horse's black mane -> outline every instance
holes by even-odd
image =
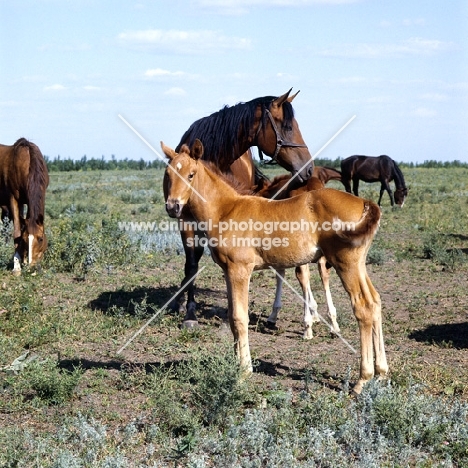
[[[252,131],[257,107],[261,105],[263,120],[263,129],[266,125],[266,116],[265,109],[269,109],[276,97],[267,96],[254,99],[245,103],[239,103],[231,107],[226,106],[219,111],[195,121],[182,137],[175,151],[178,152],[183,143],[192,146],[196,138],[202,141],[204,148],[204,160],[215,162],[218,167],[224,172],[242,154],[240,146],[249,136],[253,138]],[[286,100],[283,104],[283,118],[282,129],[291,130],[294,113],[291,103]]]
[[[397,189],[401,188],[405,189],[406,187],[404,177],[402,172],[396,162],[394,162],[394,177],[395,185]]]

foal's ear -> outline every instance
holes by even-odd
[[[161,147],[166,157],[171,160],[178,154],[172,149],[167,146],[161,141]]]
[[[201,159],[202,155],[203,157],[204,150],[202,142],[198,139],[196,139],[191,149],[191,157],[196,160]]]

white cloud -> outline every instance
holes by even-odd
[[[226,36],[217,31],[209,30],[190,30],[186,31],[178,30],[167,30],[154,29],[150,30],[130,31],[118,34],[117,41],[123,46],[143,50],[165,52],[169,52],[181,54],[202,54],[222,51],[229,49],[237,49],[242,50],[249,49],[251,44],[250,39]]]
[[[86,85],[88,86],[84,86],[83,89],[87,91],[97,91],[101,90],[101,88],[96,86]]]
[[[331,81],[331,82],[339,84],[345,84],[345,85],[349,84],[353,84],[364,83],[368,81],[366,78],[359,76],[351,76],[347,77],[339,78],[332,80]]]
[[[210,9],[222,14],[231,15],[240,15],[249,13],[250,10],[255,7],[284,7],[288,8],[301,7],[305,7],[315,5],[336,5],[356,3],[360,2],[362,0],[194,0],[191,2],[201,8]]]
[[[338,45],[319,52],[321,56],[356,58],[383,58],[394,57],[417,56],[427,56],[455,49],[455,44],[452,42],[445,42],[437,40],[426,39],[415,37],[392,44],[383,44],[379,43],[373,44],[369,43],[347,44]]]
[[[181,88],[176,87],[172,87],[164,93],[165,95],[178,96],[184,96],[187,94],[185,90]]]
[[[184,74],[183,72],[179,71],[173,72],[159,68],[155,68],[157,69],[149,69],[145,72],[144,76],[152,78],[153,77],[172,77],[183,76]]]
[[[420,95],[420,99],[429,101],[438,102],[443,102],[448,100],[448,96],[444,94],[436,93],[427,93]]]
[[[418,117],[429,118],[434,117],[438,114],[435,110],[424,107],[418,107],[411,112],[411,115]]]
[[[66,89],[66,87],[60,84],[55,84],[53,85],[44,87],[44,91],[61,91]]]
[[[404,19],[403,21],[403,25],[406,26],[423,26],[427,23],[426,22],[424,18],[417,18],[415,19]]]

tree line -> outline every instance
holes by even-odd
[[[45,159],[49,172],[61,172],[105,170],[136,170],[159,169],[165,168],[165,163],[157,159],[149,161],[142,159],[137,160],[127,159],[116,159],[115,155],[112,155],[110,160],[106,160],[103,155],[101,158],[89,158],[85,155],[80,160],[74,160],[70,158],[63,159],[59,156],[52,159],[45,155]],[[404,162],[398,163],[401,168],[414,168],[418,167],[427,168],[448,168],[459,167],[468,168],[468,162],[462,162],[458,160],[445,162],[433,160],[427,160],[422,163]],[[334,159],[320,158],[315,158],[315,165],[320,166],[327,166],[340,170],[341,160],[339,157]],[[257,162],[261,167],[262,163]]]

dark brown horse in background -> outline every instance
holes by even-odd
[[[395,203],[402,208],[408,193],[402,172],[394,160],[392,160],[389,156],[383,155],[377,157],[357,155],[353,155],[341,161],[341,165],[342,181],[347,192],[351,193],[351,179],[353,182],[353,193],[358,196],[359,179],[371,183],[376,182],[380,182],[381,186],[378,204],[380,206],[382,197],[385,189],[388,193],[393,207]],[[393,179],[396,189],[394,193],[389,185]]]
[[[307,180],[313,173],[313,160],[302,137],[291,103],[297,94],[290,96],[290,91],[279,97],[267,96],[254,99],[248,102],[238,104],[231,107],[227,106],[217,112],[194,122],[182,137],[176,152],[185,144],[192,146],[197,138],[201,140],[205,148],[203,159],[214,163],[222,173],[233,174],[233,164],[240,158],[252,147],[256,146],[264,153],[294,175],[298,181]],[[197,325],[196,306],[194,291],[194,279],[198,270],[198,265],[205,248],[194,240],[205,238],[205,232],[187,229],[180,231],[186,257],[184,273],[180,291],[172,304],[172,308],[184,309],[181,301],[186,290],[188,295],[185,311],[184,325],[189,327]],[[186,224],[195,221],[189,209],[184,207],[181,218]],[[259,170],[255,169],[253,185],[265,177]],[[165,178],[163,185],[165,197],[167,195],[167,181]]]
[[[21,261],[33,265],[39,261],[47,247],[47,241],[44,229],[45,193],[49,183],[49,177],[47,167],[40,149],[34,144],[21,137],[13,146],[0,145],[0,204],[2,208],[2,215],[13,221],[14,231],[13,235],[15,248],[13,273],[17,275],[21,273]]]

